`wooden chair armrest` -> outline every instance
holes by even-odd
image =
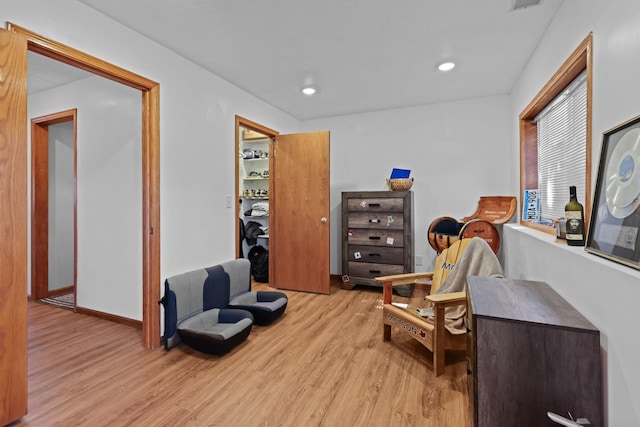
[[[462,291],[463,292],[448,293],[429,295],[424,298],[436,305],[440,305],[444,307],[450,306],[461,305],[466,303],[466,292]]]
[[[410,273],[395,275],[377,277],[373,280],[383,284],[383,304],[390,304],[392,300],[393,286],[396,286],[410,284],[414,284],[419,281],[431,281],[433,277],[433,272],[424,272],[422,273]]]
[[[434,272],[423,272],[421,273],[410,273],[394,275],[378,277],[372,279],[380,283],[391,282],[393,286],[409,284],[415,283],[419,281],[428,281],[432,280]]]

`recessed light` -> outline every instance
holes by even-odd
[[[448,71],[452,70],[455,66],[456,65],[452,62],[445,62],[438,65],[438,69],[441,71]]]
[[[310,86],[307,86],[303,88],[302,91],[305,95],[312,95],[316,93],[316,89],[315,88]]]

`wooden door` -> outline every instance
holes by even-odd
[[[26,415],[27,411],[27,249],[27,205],[26,201],[27,191],[26,149],[27,139],[27,39],[0,28],[0,235],[2,239],[0,246],[0,318],[0,425],[5,425]]]
[[[274,167],[271,174],[273,203],[271,208],[270,241],[271,269],[269,282],[271,286],[282,289],[329,294],[330,288],[329,258],[330,241],[329,206],[330,201],[329,174],[329,131],[275,136],[274,143]]]
[[[49,174],[49,126],[63,123],[72,122],[73,130],[73,157],[74,195],[76,191],[75,185],[76,175],[76,109],[71,109],[49,115],[31,119],[31,242],[31,300],[37,300],[71,290],[75,291],[77,265],[77,236],[76,209],[74,201],[73,214],[73,282],[68,287],[58,288],[52,292],[49,288],[49,260],[52,255],[49,249],[49,209],[54,200],[49,200],[50,189]]]

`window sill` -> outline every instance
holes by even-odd
[[[503,226],[509,229],[516,233],[523,234],[529,236],[554,247],[564,252],[570,253],[576,256],[583,257],[589,261],[620,272],[632,277],[640,279],[640,271],[628,266],[623,265],[591,253],[587,252],[584,247],[572,246],[567,245],[565,240],[556,239],[555,234],[551,234],[541,231],[516,223],[508,223]]]
[[[521,222],[520,225],[527,228],[551,235],[555,238],[556,232],[555,228],[554,226],[542,223],[539,223],[527,221],[525,222]]]

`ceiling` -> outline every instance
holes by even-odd
[[[28,94],[32,95],[48,89],[64,85],[85,78],[90,77],[93,75],[83,70],[49,58],[45,56],[28,51]]]
[[[164,46],[283,111],[303,120],[501,94],[508,94],[563,0],[544,0],[538,5],[512,10],[514,3],[532,3],[526,0],[195,0],[78,0]],[[437,70],[437,65],[444,60],[454,61],[457,66],[446,74]],[[299,90],[309,82],[318,89],[314,96],[303,95]]]

